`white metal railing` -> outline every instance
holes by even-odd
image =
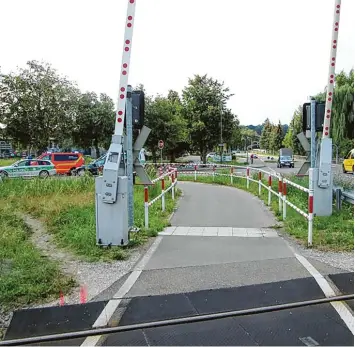
[[[179,171],[179,174],[190,175],[194,175],[194,180],[197,181],[197,177],[201,175],[208,175],[212,176],[214,181],[215,176],[229,176],[231,184],[233,184],[233,180],[240,178],[246,179],[246,186],[249,190],[251,182],[258,184],[258,196],[260,196],[264,187],[268,192],[268,204],[270,207],[272,200],[272,194],[278,198],[279,208],[279,212],[284,221],[287,216],[287,206],[288,206],[307,219],[308,223],[308,246],[312,246],[313,224],[313,190],[302,186],[283,177],[279,174],[275,172],[270,172],[258,168],[232,165],[208,164],[194,164],[194,170],[186,171],[185,170]],[[293,203],[287,199],[287,187],[288,185],[308,194],[308,211],[304,211]],[[216,172],[216,168],[230,168],[230,174]],[[212,171],[200,171],[198,170],[200,166],[208,167],[212,166]],[[278,181],[278,191],[274,190],[272,185],[273,179]],[[266,184],[261,180],[263,175],[268,177],[267,184]],[[252,170],[257,173],[257,180],[251,174]],[[182,165],[178,163],[168,163],[173,166]],[[235,173],[235,172],[238,168],[239,172]]]
[[[149,191],[148,186],[144,186],[144,209],[145,229],[149,228],[149,208],[160,199],[162,203],[162,211],[165,211],[165,196],[170,190],[171,192],[173,201],[175,198],[175,188],[177,184],[177,169],[173,168],[173,169],[169,168],[164,174],[160,169],[160,176],[152,180],[153,185],[160,181],[161,183],[161,193],[149,202]],[[165,189],[165,180],[167,177],[171,180],[171,185]]]

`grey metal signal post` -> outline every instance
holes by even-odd
[[[126,113],[127,111],[126,120],[126,137],[127,141],[126,142],[127,146],[126,150],[127,156],[127,166],[128,188],[128,224],[131,229],[134,223],[134,218],[133,185],[133,147],[132,143],[133,141],[132,106],[132,88],[129,84],[127,87],[127,98]]]
[[[128,215],[129,205],[129,195],[130,189],[133,189],[133,180],[128,179],[126,151],[133,166],[142,184],[152,184],[144,169],[138,160],[139,153],[150,133],[150,129],[144,126],[143,127],[133,147],[133,151],[127,153],[127,149],[132,147],[132,136],[129,140],[124,134],[124,125],[126,106],[132,111],[132,103],[126,103],[127,96],[128,80],[132,43],[136,1],[134,0],[128,0],[128,4],[125,25],[124,41],[122,57],[120,68],[119,96],[118,96],[114,135],[112,137],[112,141],[107,154],[102,177],[96,177],[95,186],[96,224],[96,234],[97,244],[109,246],[118,245],[126,245],[129,241],[129,219]],[[132,117],[130,113],[130,119],[128,123],[132,124]],[[129,134],[132,129],[128,125]]]

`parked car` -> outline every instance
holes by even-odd
[[[41,178],[47,178],[48,176],[52,176],[56,174],[55,165],[51,161],[47,160],[30,159],[21,160],[16,162],[10,166],[0,167],[0,175],[3,177],[9,177],[13,178],[18,177],[35,177],[37,176]]]
[[[76,174],[80,176],[83,176],[85,173],[87,171],[93,175],[96,176],[100,174],[103,170],[106,158],[106,154],[87,165],[84,165],[76,169]]]
[[[345,173],[350,172],[354,173],[354,149],[352,149],[348,154],[346,157],[343,162],[343,172]]]
[[[54,164],[58,174],[67,174],[74,175],[76,174],[76,170],[85,164],[84,156],[80,153],[73,153],[55,152],[57,153],[46,152],[39,156],[38,159],[46,160],[50,160]]]

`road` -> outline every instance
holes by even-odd
[[[176,213],[171,221],[172,226],[160,234],[155,252],[140,265],[144,270],[126,293],[127,300],[124,313],[120,313],[114,318],[124,325],[233,310],[245,309],[325,297],[322,290],[300,259],[314,266],[324,275],[350,276],[342,271],[313,260],[309,262],[295,253],[271,226],[276,223],[270,212],[253,195],[231,188],[184,182],[179,184],[184,193]],[[159,328],[153,328],[134,333],[111,334],[104,345],[305,345],[300,339],[310,337],[321,345],[353,345],[353,336],[332,306],[326,304],[316,306],[265,314]]]
[[[72,331],[91,328],[94,323],[117,325],[125,325],[228,311],[268,306],[320,298],[324,298],[324,281],[341,293],[353,293],[353,273],[348,273],[295,253],[285,239],[271,226],[277,222],[272,215],[255,196],[236,189],[189,182],[180,182],[179,185],[183,192],[178,208],[171,221],[172,226],[165,229],[155,240],[151,247],[132,272],[113,285],[117,290],[106,299],[100,298],[89,304],[17,311],[7,333],[7,339]],[[108,335],[103,341],[103,345],[145,345],[149,346],[170,345],[299,345],[330,345],[353,346],[354,337],[344,320],[352,321],[353,302],[347,302],[340,316],[330,303],[281,311],[201,322],[147,329]],[[84,339],[65,341],[64,345],[80,345]]]

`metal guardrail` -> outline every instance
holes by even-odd
[[[341,209],[341,201],[344,201],[353,205],[354,205],[354,191],[344,190],[342,187],[336,186],[333,187],[333,192],[336,198],[336,203],[337,209]]]

